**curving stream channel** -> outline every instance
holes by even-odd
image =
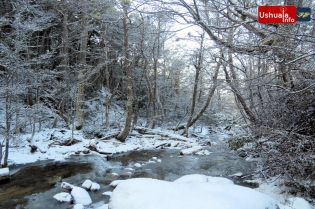
[[[52,197],[56,194],[64,191],[60,186],[61,182],[64,181],[80,187],[87,178],[101,185],[101,189],[95,192],[89,191],[93,203],[89,208],[96,208],[109,202],[109,197],[101,194],[104,192],[113,190],[108,184],[115,179],[125,179],[130,178],[145,177],[172,181],[184,175],[197,173],[212,176],[221,176],[229,178],[236,184],[247,186],[243,181],[245,179],[229,176],[236,173],[251,174],[255,169],[254,163],[247,162],[228,149],[225,144],[221,142],[214,146],[205,148],[212,153],[208,156],[201,156],[191,155],[179,156],[180,150],[168,149],[133,151],[121,154],[114,155],[112,159],[108,161],[100,156],[87,155],[83,156],[74,156],[62,162],[44,161],[23,165],[11,166],[10,171],[14,173],[11,177],[10,181],[0,182],[0,208],[13,209],[17,208],[24,209],[70,209],[74,205],[67,203],[59,203]],[[161,159],[162,163],[147,163],[153,157]],[[135,169],[131,175],[123,168],[131,167]],[[132,167],[134,163],[146,163],[140,168]],[[112,173],[118,173],[119,177],[112,175]]]

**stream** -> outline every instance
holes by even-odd
[[[63,181],[80,187],[87,178],[101,185],[101,189],[95,192],[89,191],[93,203],[88,208],[95,208],[108,203],[109,197],[101,194],[104,192],[114,190],[108,185],[112,180],[144,177],[172,181],[184,175],[193,174],[202,174],[212,176],[222,176],[230,179],[236,184],[247,186],[252,186],[246,184],[243,179],[232,175],[236,173],[251,174],[255,169],[255,164],[244,160],[228,149],[224,142],[218,142],[217,144],[206,148],[211,154],[208,156],[188,155],[180,156],[180,149],[168,149],[150,150],[132,151],[125,153],[114,155],[108,162],[104,157],[93,155],[85,155],[73,156],[66,160],[61,162],[49,161],[43,161],[22,165],[15,165],[10,167],[11,177],[10,181],[0,182],[0,208],[13,209],[69,209],[73,207],[73,204],[67,203],[59,203],[53,197],[56,193],[65,192],[60,186]],[[153,157],[161,158],[161,163],[147,163]],[[131,174],[123,169],[128,167],[135,169]],[[133,167],[134,163],[140,163],[144,165],[140,168]],[[120,177],[111,174],[116,172]]]

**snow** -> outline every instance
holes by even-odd
[[[62,193],[59,193],[53,196],[53,198],[60,202],[71,202],[72,198],[72,196],[68,193],[64,192],[60,192]]]
[[[314,209],[307,201],[301,198],[300,198],[294,197],[296,198],[289,198],[287,199],[285,204],[287,205],[279,204],[280,209]]]
[[[100,185],[97,183],[93,182],[90,189],[93,191],[99,190],[100,189]]]
[[[179,151],[192,146],[194,147],[188,149],[193,149],[199,146],[194,139],[190,139],[165,131],[157,131],[163,134],[168,135],[168,137],[153,137],[142,135],[141,137],[131,136],[127,138],[125,144],[115,139],[110,139],[105,141],[101,141],[97,139],[86,139],[81,131],[75,131],[74,138],[79,142],[70,146],[63,146],[58,143],[64,142],[71,137],[71,130],[57,129],[44,129],[40,132],[37,132],[32,140],[32,144],[38,147],[36,152],[30,154],[29,144],[26,139],[32,134],[22,134],[14,139],[14,146],[10,147],[9,160],[9,166],[15,164],[21,164],[50,159],[57,161],[62,161],[66,159],[70,156],[79,153],[84,156],[83,151],[87,151],[90,145],[94,145],[98,151],[109,154],[125,152],[130,150],[149,149],[155,149],[155,144],[165,143],[170,144],[170,149],[181,149]],[[198,176],[191,177],[187,176],[184,178],[180,178],[174,182],[166,182],[166,187],[163,181],[162,186],[166,191],[169,185],[170,191],[165,192],[171,197],[175,196],[173,201],[177,198],[184,197],[185,203],[188,194],[197,196],[197,193],[200,193],[200,201],[203,201],[204,193],[209,191],[215,197],[220,196],[222,191],[218,188],[220,184],[226,189],[229,180],[217,179],[213,179],[218,177],[204,177]],[[282,194],[279,185],[259,182],[260,186],[254,190],[268,195],[279,203],[281,209],[295,208],[296,209],[308,209],[313,208],[306,201],[303,203],[302,199],[291,199],[293,195]],[[63,182],[62,187],[75,193],[74,198],[76,203],[86,204],[90,204],[91,200],[90,195],[83,189]],[[154,191],[155,186],[152,189],[150,184],[147,188],[153,190],[147,195],[155,194],[159,197],[160,193]],[[216,185],[212,189],[218,189],[216,194],[204,184]],[[161,162],[157,157],[153,157],[148,163]],[[113,181],[110,186],[116,187],[123,181]],[[202,150],[197,154],[208,155],[211,153],[207,150]],[[218,198],[218,201],[229,201],[231,198],[224,200],[226,196],[223,192],[222,198]],[[136,170],[142,167],[141,163],[135,163],[133,166]],[[127,168],[125,173],[131,176],[134,171],[129,168]],[[96,154],[105,157],[106,155],[90,150],[90,154]],[[0,176],[8,172],[7,168],[0,170]],[[223,141],[225,136],[224,134],[220,134],[219,140]],[[93,189],[99,189],[99,185],[95,182]],[[206,127],[201,130],[206,134]],[[120,176],[116,173],[112,173],[113,176]],[[180,139],[181,140],[173,140],[172,137]],[[195,188],[201,190],[190,191]],[[191,208],[199,208],[197,205]],[[216,145],[215,141],[210,144]],[[177,194],[174,190],[178,189]],[[83,194],[83,198],[79,197]],[[79,204],[75,205],[79,208]],[[170,193],[173,191],[174,195]],[[187,195],[180,193],[187,193]],[[248,201],[252,200],[248,198]]]
[[[98,183],[94,182],[93,182],[90,180],[85,180],[83,184],[82,183],[82,187],[88,190],[90,190],[95,191],[100,189],[100,185]]]
[[[15,142],[15,146],[10,147],[9,159],[8,161],[9,165],[31,163],[40,160],[49,160],[62,161],[68,158],[69,156],[78,154],[83,155],[88,152],[92,154],[109,155],[117,153],[121,153],[134,150],[145,149],[156,149],[155,144],[170,144],[171,146],[166,148],[174,149],[175,146],[178,149],[191,146],[196,145],[196,141],[182,136],[165,131],[159,131],[157,132],[168,136],[166,137],[153,137],[142,135],[141,137],[131,136],[127,138],[125,144],[113,138],[105,141],[103,141],[96,139],[88,139],[84,137],[82,130],[76,130],[74,133],[74,137],[78,142],[70,146],[66,146],[60,145],[70,139],[72,135],[71,130],[57,128],[53,129],[44,129],[40,132],[36,132],[31,144],[37,146],[39,148],[34,153],[30,153],[29,144],[26,139],[32,135],[30,134],[26,134],[16,137]],[[91,146],[96,148],[97,152],[87,149]],[[173,137],[182,140],[180,141],[171,138]]]
[[[9,168],[0,168],[0,177],[3,176],[9,175]],[[0,146],[1,146],[1,145],[0,144]]]
[[[204,182],[194,183],[177,183],[145,178],[139,178],[137,179],[130,179],[120,182],[113,192],[109,204],[109,208],[114,209],[166,209],[192,209],[190,208],[207,209],[211,208],[220,209],[276,209],[277,207],[275,200],[268,196],[251,189],[244,187],[231,184],[225,184]]]
[[[103,205],[99,207],[95,208],[98,209],[108,209],[108,204],[104,204],[106,205]]]
[[[110,186],[115,187],[120,184],[120,183],[124,181],[125,180],[116,180],[112,182],[111,181]]]
[[[131,168],[124,168],[125,171],[128,171],[133,172],[135,170]]]
[[[71,192],[71,196],[72,194],[75,204],[77,204],[88,205],[92,203],[92,201],[89,194],[88,193],[85,189],[78,187],[73,187],[72,191]]]
[[[86,189],[90,189],[92,185],[92,181],[88,180],[85,180],[83,184],[82,183],[82,187]]]
[[[61,187],[64,189],[68,190],[72,190],[74,187],[74,186],[66,182],[62,182]]]
[[[176,183],[203,183],[220,184],[234,184],[233,181],[230,180],[226,178],[220,177],[214,177],[197,174],[190,174],[192,175],[187,175],[180,178],[174,181]]]
[[[84,209],[84,206],[81,204],[78,204],[74,205],[73,209]]]
[[[143,166],[139,163],[136,163],[135,162],[134,167],[141,168]]]
[[[103,195],[111,196],[112,194],[112,192],[110,191],[106,191],[108,192],[104,192]]]
[[[230,177],[237,176],[235,177],[239,177],[243,176],[243,173],[242,172],[240,172],[230,175]]]
[[[281,192],[283,191],[281,187],[278,185],[283,183],[281,179],[276,178],[278,177],[273,177],[266,181],[267,180],[258,179],[250,181],[250,182],[254,182],[259,183],[259,187],[254,189],[256,190],[263,193],[268,195],[273,198],[279,203],[278,206],[282,209],[315,209],[315,207],[311,206],[307,201],[301,198],[295,197],[289,194]]]
[[[118,178],[119,174],[115,173],[111,173],[112,176],[117,176]]]
[[[195,146],[190,148],[182,150],[181,150],[180,154],[182,155],[193,154],[201,150],[202,150],[202,146]]]

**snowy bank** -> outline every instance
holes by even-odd
[[[192,183],[177,183],[145,178],[139,178],[137,179],[131,179],[119,182],[112,194],[109,205],[109,209],[162,209],[193,209],[191,208],[206,209],[212,208],[219,209],[277,209],[278,207],[275,200],[268,196],[249,188],[226,183],[212,183],[206,182]]]

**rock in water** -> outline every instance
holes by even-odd
[[[100,189],[100,185],[98,183],[92,182],[91,188],[89,188],[93,191],[99,190]]]
[[[73,189],[74,186],[66,182],[62,182],[61,187],[64,189],[69,190],[69,191]]]
[[[60,202],[71,202],[72,198],[72,196],[68,193],[64,192],[60,192],[62,193],[59,193],[53,196],[53,198]]]
[[[73,187],[72,191],[71,192],[72,197],[73,195],[74,203],[77,204],[88,205],[92,203],[92,201],[89,194],[88,193],[85,189],[78,187]]]
[[[82,183],[82,187],[89,190],[90,189],[92,185],[92,181],[88,180],[85,180],[83,184]]]
[[[143,166],[139,163],[135,163],[134,166],[135,167],[139,168]]]

